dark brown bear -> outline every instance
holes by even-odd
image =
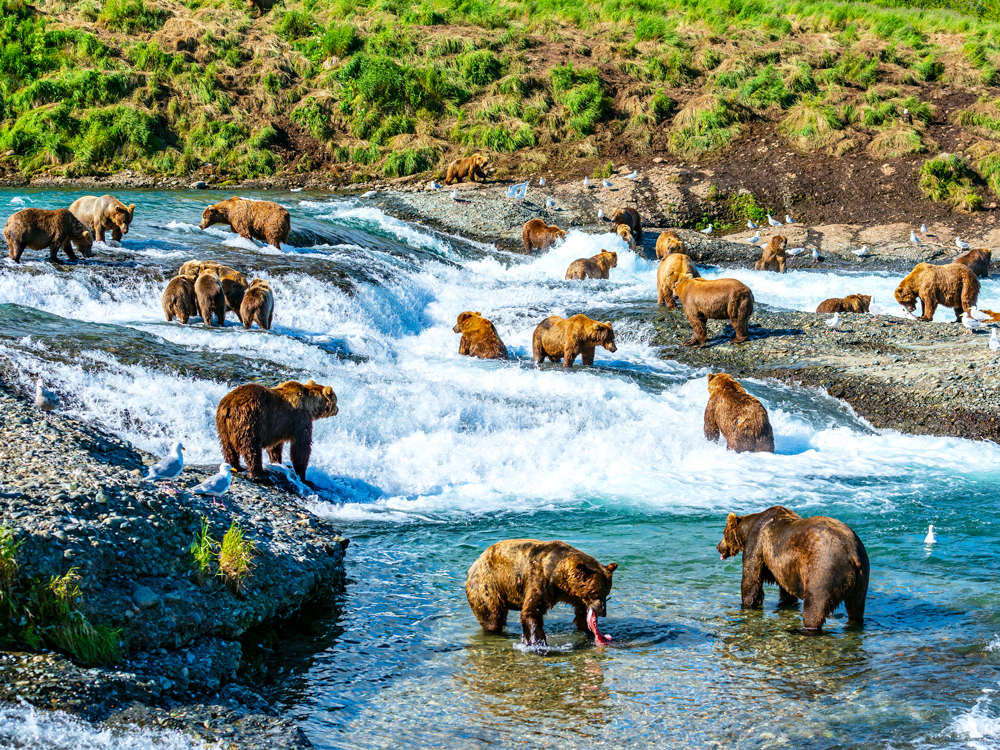
[[[606,251],[602,249],[600,253],[589,258],[577,259],[570,264],[565,275],[565,280],[604,279],[608,279],[610,269],[617,266],[618,253]]]
[[[747,286],[734,279],[707,280],[700,278],[691,278],[689,274],[681,273],[674,287],[674,293],[682,303],[684,312],[693,329],[693,337],[683,345],[701,347],[705,346],[707,339],[706,320],[711,319],[729,320],[734,328],[735,335],[731,343],[741,343],[749,340],[748,323],[753,311],[754,299],[752,292]]]
[[[870,309],[871,296],[867,295],[850,295],[844,298],[832,298],[824,301],[818,305],[816,313],[868,313]]]
[[[256,8],[256,18],[260,18],[265,11],[271,10],[278,0],[247,0],[248,6],[248,10],[252,11]]]
[[[452,331],[462,334],[459,346],[459,354],[485,359],[508,359],[508,352],[493,324],[478,312],[465,311],[459,315]]]
[[[547,356],[553,363],[562,358],[563,366],[568,368],[573,366],[576,356],[581,354],[584,367],[593,365],[596,346],[602,346],[610,352],[616,352],[613,329],[610,322],[599,323],[582,314],[578,314],[568,319],[557,316],[550,316],[537,326],[533,334],[533,356],[536,364],[541,364]]]
[[[198,311],[194,283],[196,276],[177,276],[170,281],[162,297],[161,302],[166,320],[171,321],[176,317],[184,324],[188,323],[190,317],[197,315]]]
[[[264,201],[253,201],[237,197],[231,198],[204,209],[200,228],[205,229],[215,224],[228,224],[231,230],[246,239],[257,239],[276,247],[287,241],[290,231],[290,217],[287,210],[275,203]]]
[[[213,314],[217,319],[219,326],[225,327],[226,302],[224,294],[219,278],[211,273],[201,273],[193,285],[199,313],[205,325],[211,327]]]
[[[72,248],[74,243],[85,257],[93,257],[92,247],[93,239],[91,232],[67,209],[48,210],[29,208],[17,212],[8,219],[4,231],[9,257],[18,264],[26,247],[35,250],[50,249],[50,262],[55,263],[59,262],[57,254],[61,248],[70,260],[78,260]]]
[[[965,265],[969,267],[977,277],[985,279],[989,277],[991,260],[991,250],[987,248],[973,248],[955,258],[953,262]]]
[[[489,161],[488,158],[479,154],[475,154],[469,157],[453,161],[449,164],[445,180],[445,184],[452,184],[453,181],[461,182],[466,178],[473,182],[477,181],[477,178],[483,181],[486,179],[485,168]]]
[[[247,281],[243,274],[231,268],[214,261],[202,261],[195,260],[185,262],[181,267],[178,274],[182,276],[192,275],[197,276],[207,270],[211,270],[220,280],[226,300],[227,309],[232,310],[239,315],[244,295],[248,286]]]
[[[602,634],[597,626],[597,618],[606,616],[606,600],[613,586],[612,574],[618,567],[616,562],[603,567],[596,559],[561,541],[544,542],[528,539],[514,539],[496,543],[483,552],[469,570],[466,583],[466,593],[470,607],[485,631],[499,634],[505,626],[508,610],[519,610],[523,642],[529,645],[546,645],[543,618],[547,611],[560,602],[573,606],[575,613],[574,624],[578,630],[592,633],[596,645],[605,645],[612,639]]]
[[[268,282],[261,279],[254,279],[245,292],[238,314],[245,329],[250,329],[254,320],[262,330],[270,330],[273,318],[274,302],[273,293]]]
[[[536,218],[525,223],[522,229],[522,240],[525,252],[529,253],[535,250],[545,249],[558,240],[566,237],[566,232],[555,225],[546,225],[544,220]]]
[[[776,235],[771,237],[763,250],[762,257],[755,265],[755,269],[761,271],[768,271],[781,273],[785,273],[786,265],[786,255],[787,237]]]
[[[869,581],[869,562],[864,545],[850,527],[835,519],[819,516],[805,519],[784,507],[774,506],[763,512],[740,517],[730,512],[722,539],[717,548],[722,560],[743,552],[742,593],[743,608],[759,608],[763,606],[765,582],[779,585],[779,605],[793,604],[799,599],[803,600],[802,618],[805,631],[819,632],[827,616],[843,601],[847,612],[849,624],[862,625]]]
[[[615,231],[618,225],[623,224],[629,228],[636,244],[642,244],[643,233],[640,216],[637,210],[631,207],[625,207],[615,211],[609,221],[612,226],[612,231]]]
[[[311,380],[304,385],[295,381],[289,381],[272,388],[251,384],[239,386],[221,399],[217,410],[216,425],[225,461],[238,471],[242,470],[240,462],[241,457],[247,462],[250,479],[258,481],[265,477],[262,460],[262,451],[266,449],[271,463],[281,464],[284,442],[290,442],[290,454],[295,473],[306,483],[306,471],[311,451],[313,420],[334,416],[338,413],[337,398],[332,388],[318,385]]]
[[[911,313],[915,311],[917,298],[921,301],[923,309],[920,320],[931,321],[938,304],[955,309],[956,320],[960,321],[963,312],[968,313],[977,303],[980,290],[980,281],[967,265],[953,263],[937,267],[927,263],[919,263],[895,290],[895,297],[898,303]]]
[[[747,393],[737,381],[726,373],[708,374],[709,400],[704,413],[704,433],[707,440],[718,441],[720,433],[726,440],[728,449],[738,452],[774,452],[774,437],[767,411],[758,399]]]

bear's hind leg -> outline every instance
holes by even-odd
[[[798,603],[798,598],[791,594],[779,585],[779,594],[778,607],[796,606]]]
[[[279,442],[267,448],[267,453],[269,458],[269,462],[273,464],[281,464],[283,455],[283,442]]]
[[[291,440],[290,450],[290,454],[294,470],[302,481],[306,483],[306,472],[311,452],[311,424],[308,434],[297,436]]]
[[[240,455],[234,443],[225,437],[223,431],[219,430],[221,440],[223,457],[224,461],[237,471],[242,471],[240,459]]]
[[[860,626],[864,624],[864,615],[866,602],[867,584],[863,588],[857,585],[858,590],[850,592],[845,598],[844,602],[848,617],[848,624]]]
[[[804,630],[813,633],[818,633],[822,630],[822,626],[827,616],[836,606],[830,607],[827,595],[813,596],[807,593],[803,601],[802,617]]]

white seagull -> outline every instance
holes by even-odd
[[[213,504],[223,495],[228,491],[231,485],[231,477],[232,467],[227,463],[223,463],[219,465],[219,472],[205,480],[191,489],[192,494],[209,495],[213,497]]]
[[[781,227],[782,223],[776,220],[769,214],[767,214],[767,218],[768,222],[771,227]]]
[[[540,187],[544,187],[546,184],[544,177],[540,177],[539,180],[539,185]]]
[[[748,239],[747,242],[751,244],[754,244],[760,241],[761,238],[758,230],[754,235],[754,236]]]
[[[797,223],[791,218],[789,214],[786,214],[785,220],[785,224],[790,225]]]
[[[290,192],[296,193],[299,192],[300,192],[304,189],[301,187],[297,187],[299,188],[290,188]]]
[[[613,187],[613,183],[608,179],[604,178],[602,182],[603,187],[607,189]]]
[[[437,183],[435,182],[437,181],[432,180],[429,185],[430,188],[434,190],[439,190],[443,188],[443,186]]]
[[[786,250],[786,255],[794,257],[804,252],[804,248],[800,247],[798,248],[794,248]]]
[[[856,256],[861,257],[866,257],[868,250],[867,245],[865,245],[860,248],[852,251]]]
[[[588,176],[585,176],[583,181],[584,187],[589,189],[590,185],[591,184]]]
[[[929,525],[928,531],[924,539],[924,544],[935,544],[937,541],[936,536],[934,532],[934,525]]]
[[[639,173],[638,170],[634,170],[631,174],[627,175],[626,178],[633,181],[637,179],[639,177]]]
[[[179,476],[183,470],[183,453],[184,449],[182,443],[178,442],[173,445],[170,452],[156,464],[150,467],[147,475],[143,480],[147,482],[161,482],[161,488],[165,490],[165,483],[169,481],[173,487],[173,480]]]
[[[604,215],[603,210],[599,209],[598,212],[598,219],[600,220],[604,220]]]
[[[374,190],[369,190],[362,194],[360,197],[364,199],[370,199],[374,197],[378,191]]]
[[[1000,338],[998,338],[998,328],[993,328],[989,342],[989,346],[990,350],[996,354],[1000,349]]]
[[[833,330],[831,331],[837,332],[837,327],[840,321],[839,312],[835,312],[832,318],[826,320],[825,324],[827,328]]]
[[[700,230],[699,229],[700,233],[707,235],[711,234],[713,230],[713,224],[710,223],[707,228]]]
[[[748,219],[746,227],[751,230],[756,230],[758,229],[758,225],[753,222],[752,219]]]
[[[927,230],[926,224],[922,224],[920,228],[921,233],[926,235],[928,232],[928,228]]]
[[[966,328],[967,333],[972,333],[977,330],[987,327],[984,323],[974,319],[967,314],[969,313],[963,313],[961,321],[963,326]]]
[[[922,243],[916,235],[915,232],[911,230],[910,235],[910,242],[915,245],[919,245]]]
[[[555,202],[553,200],[551,196],[548,196],[546,200],[546,205],[548,208],[552,208],[555,206]]]
[[[820,262],[824,261],[823,256],[820,256],[817,249],[813,247],[812,252],[812,258],[814,262]]]
[[[970,247],[969,243],[962,241],[957,235],[955,241],[957,248],[961,250],[969,249]]]
[[[58,396],[53,392],[45,388],[42,377],[36,380],[35,406],[45,413],[53,411],[59,406],[60,401]]]
[[[970,311],[971,317],[976,320],[983,322],[992,320],[992,317],[980,311],[977,306],[971,306]]]
[[[458,192],[456,187],[451,193],[450,196],[451,200],[456,201],[458,201]]]

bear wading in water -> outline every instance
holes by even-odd
[[[77,257],[73,250],[73,243],[85,257],[93,257],[93,235],[68,209],[51,210],[28,208],[19,211],[9,217],[4,230],[4,236],[8,246],[8,255],[15,263],[20,263],[23,252],[26,248],[37,250],[49,249],[51,263],[59,263],[58,250],[62,249],[69,259],[75,261]]]
[[[578,630],[588,632],[594,636],[596,645],[605,645],[612,639],[602,634],[597,626],[597,618],[606,616],[606,602],[613,585],[612,575],[618,566],[614,563],[604,566],[591,556],[561,541],[542,541],[527,539],[513,539],[499,542],[486,549],[469,569],[466,584],[466,594],[471,609],[486,632],[501,633],[506,623],[508,611],[519,609],[523,643],[546,646],[543,619],[548,610],[561,601],[575,608],[574,624]]]
[[[113,241],[120,242],[128,231],[134,217],[135,203],[127,206],[111,195],[98,196],[83,196],[72,203],[69,209],[72,214],[92,232],[94,240],[104,242],[106,232],[111,231]]]
[[[459,314],[453,333],[460,333],[459,354],[476,357],[482,359],[497,359],[504,360],[508,358],[508,351],[491,321],[481,316],[479,312],[467,311]]]
[[[547,225],[542,219],[534,218],[525,223],[522,228],[522,241],[525,253],[530,253],[534,250],[545,249],[560,239],[566,237],[566,232],[555,225]]]
[[[741,593],[743,608],[762,608],[764,599],[764,582],[779,585],[779,605],[791,605],[801,598],[803,627],[806,632],[819,632],[826,618],[843,602],[848,615],[848,624],[862,625],[869,581],[869,562],[864,545],[850,527],[838,520],[820,516],[805,519],[783,506],[773,506],[765,511],[740,517],[730,512],[718,549],[722,560],[742,552],[743,562]]]
[[[200,226],[203,230],[215,224],[227,224],[231,230],[247,240],[257,239],[277,248],[288,239],[290,231],[290,216],[288,211],[276,203],[265,201],[252,201],[235,196],[208,207],[204,210]]]
[[[562,358],[564,368],[569,368],[573,366],[576,356],[581,355],[583,366],[592,366],[597,345],[601,346],[613,353],[617,351],[613,329],[610,321],[602,323],[591,319],[584,315],[578,314],[567,319],[557,316],[550,316],[537,326],[533,334],[533,357],[536,364],[542,364],[547,356],[553,363]]]
[[[710,397],[704,413],[704,434],[707,440],[717,441],[720,434],[726,439],[728,449],[738,452],[774,452],[773,430],[766,409],[758,399],[746,392],[740,384],[727,373],[714,373],[707,376]]]

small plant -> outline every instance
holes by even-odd
[[[12,596],[13,590],[19,568],[19,564],[17,560],[17,553],[23,541],[15,541],[13,530],[5,526],[0,526],[0,615],[14,607]]]
[[[162,27],[166,20],[168,15],[165,11],[155,8],[148,8],[143,0],[107,0],[98,16],[98,21],[110,29],[131,34],[154,31]]]
[[[433,164],[433,152],[427,149],[409,149],[402,151],[390,153],[382,170],[387,177],[400,177],[427,171]]]
[[[466,81],[475,86],[485,86],[502,77],[503,66],[493,53],[487,50],[480,50],[466,55],[462,63],[462,74]]]
[[[609,161],[606,165],[597,167],[591,175],[596,179],[610,178],[614,171],[613,162]]]
[[[294,10],[290,10],[283,15],[275,26],[275,30],[280,36],[288,41],[292,41],[306,36],[312,34],[316,26],[315,20],[311,14]]]
[[[218,553],[218,565],[219,569],[217,574],[234,593],[242,591],[245,585],[245,580],[252,568],[252,561],[256,547],[255,543],[245,538],[244,531],[234,521],[224,536]]]
[[[190,546],[190,552],[197,577],[203,583],[211,579],[213,573],[212,569],[218,557],[218,542],[211,537],[207,519],[203,518],[201,528]]]

